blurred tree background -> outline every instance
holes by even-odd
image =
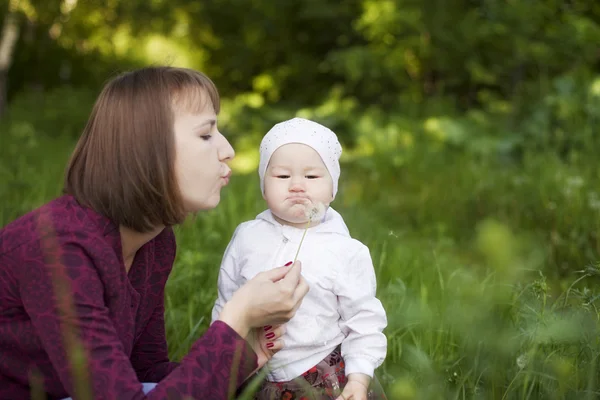
[[[516,265],[508,243],[526,244],[533,254],[522,268],[534,272],[533,277],[520,276],[512,285],[531,285],[556,300],[567,290],[578,290],[586,310],[596,303],[597,281],[573,281],[581,276],[594,277],[600,252],[600,171],[597,164],[600,145],[600,2],[593,0],[170,0],[0,0],[0,220],[4,224],[60,192],[62,169],[103,82],[122,71],[151,64],[165,64],[195,68],[207,73],[216,83],[223,98],[220,126],[236,147],[235,171],[249,183],[232,182],[233,200],[228,200],[227,228],[210,232],[204,243],[217,249],[208,261],[192,251],[183,238],[178,264],[183,268],[206,262],[217,263],[235,225],[262,207],[259,194],[245,195],[256,186],[257,146],[261,137],[275,122],[295,116],[309,117],[333,128],[344,144],[342,184],[337,207],[350,213],[349,224],[355,236],[371,245],[376,260],[397,256],[387,268],[379,270],[380,285],[397,291],[397,278],[416,286],[423,306],[423,290],[443,285],[433,267],[441,257],[452,271],[497,270],[497,258]],[[518,386],[520,399],[542,391],[496,374],[486,382],[502,382],[485,393],[496,399]],[[416,344],[424,353],[457,374],[450,358],[463,359],[467,351],[450,356]],[[481,382],[451,375],[447,384],[476,392]],[[594,397],[595,379],[579,377],[574,385]],[[411,398],[412,378],[396,386],[398,398]],[[597,353],[571,361],[584,369],[597,364]],[[169,316],[172,325],[177,318],[175,299]],[[428,275],[411,275],[418,263]],[[401,325],[396,332],[398,343],[405,341]],[[195,322],[185,334],[198,335]]]
[[[556,166],[581,165],[575,174],[587,184],[598,177],[594,169],[600,111],[600,3],[590,0],[546,0],[542,1],[464,0],[299,0],[289,1],[255,0],[170,1],[108,0],[1,0],[0,19],[4,21],[0,48],[0,124],[3,142],[14,136],[78,137],[96,94],[107,79],[126,69],[151,64],[166,64],[196,68],[208,74],[217,84],[225,101],[221,125],[240,153],[254,151],[261,135],[275,122],[296,115],[313,118],[331,127],[371,172],[371,178],[410,175],[424,168],[436,176],[417,176],[428,180],[457,181],[440,196],[452,196],[461,180],[482,178],[474,192],[458,191],[455,205],[467,215],[457,224],[439,199],[421,199],[414,209],[394,208],[416,196],[409,181],[386,182],[390,211],[400,223],[443,225],[459,236],[466,226],[490,213],[533,229],[544,228],[548,234],[560,224],[568,224],[567,232],[556,231],[558,238],[574,236],[586,247],[576,253],[555,243],[552,262],[564,269],[573,261],[578,266],[595,260],[600,244],[593,229],[596,219],[582,216],[578,224],[547,215],[548,207],[563,208],[559,201],[534,193],[512,200],[502,172],[535,169],[535,174],[555,173]],[[466,157],[495,171],[491,176],[474,176],[464,167],[448,170]],[[526,192],[529,177],[539,186],[538,176],[524,174],[519,191]],[[242,155],[237,163],[250,171],[255,164]],[[594,191],[586,195],[592,212],[598,207]],[[565,189],[559,176],[556,189]],[[496,194],[503,198],[481,199]]]

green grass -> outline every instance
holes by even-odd
[[[592,194],[599,181],[592,164],[565,164],[549,153],[526,158],[521,165],[502,165],[500,161],[482,161],[465,154],[446,152],[433,157],[416,157],[402,167],[392,167],[388,160],[375,157],[344,165],[339,195],[334,205],[344,216],[353,236],[370,246],[378,279],[378,294],[388,313],[388,357],[377,373],[391,399],[594,399],[600,394],[598,375],[599,336],[598,323],[599,271],[593,262],[598,253],[598,215]],[[171,356],[179,360],[208,326],[216,291],[217,270],[224,250],[237,224],[253,217],[264,209],[256,175],[234,175],[218,209],[197,215],[176,229],[178,252],[174,269],[167,286],[166,301],[167,334]],[[73,143],[66,139],[45,140],[23,135],[0,147],[0,225],[4,225],[20,215],[60,194],[64,166]]]

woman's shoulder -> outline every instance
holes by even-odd
[[[72,197],[72,196],[64,195],[53,200],[21,216],[4,227],[0,231],[0,254],[4,254],[24,245],[37,242],[48,236],[57,236],[68,239],[73,242],[99,244],[98,240],[112,230],[117,230],[117,227],[104,217],[81,205]]]
[[[163,266],[167,271],[171,271],[176,254],[176,237],[172,227],[165,227],[152,241],[154,248],[155,260],[158,264]]]

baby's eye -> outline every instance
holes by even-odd
[[[277,178],[283,179],[287,179],[291,176],[287,175],[277,175]]]
[[[306,178],[309,179],[316,179],[320,177],[316,175],[315,175],[307,175]]]
[[[205,141],[207,141],[211,139],[212,135],[208,134],[203,135],[199,136]]]

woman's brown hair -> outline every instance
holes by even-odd
[[[161,225],[170,226],[182,222],[186,217],[174,170],[175,152],[173,127],[176,112],[199,112],[211,104],[218,115],[220,102],[217,89],[211,80],[200,72],[184,68],[166,67],[148,67],[119,75],[107,83],[97,99],[85,128],[74,150],[66,170],[64,192],[74,196],[78,202],[106,216],[116,224],[141,232],[147,232]]]

